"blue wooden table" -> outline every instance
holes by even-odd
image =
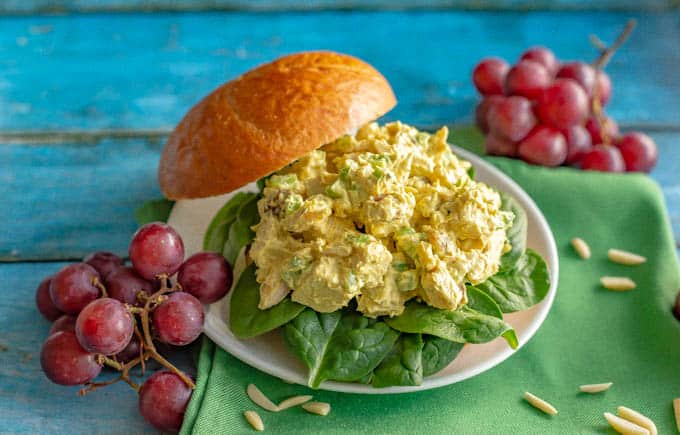
[[[209,1],[189,2],[113,0],[11,1],[1,2],[0,15],[0,336],[0,432],[136,433],[150,431],[136,411],[136,397],[122,384],[95,392],[85,399],[75,395],[77,389],[54,386],[41,375],[38,352],[49,326],[34,309],[33,295],[40,278],[94,250],[107,248],[123,255],[135,226],[133,209],[147,199],[160,196],[156,180],[157,159],[166,134],[190,106],[215,86],[258,64],[293,51],[324,48],[355,54],[375,65],[392,82],[400,104],[386,119],[397,119],[423,127],[469,123],[476,99],[469,72],[480,57],[494,54],[513,61],[527,45],[550,45],[562,59],[592,59],[596,55],[587,38],[594,31],[604,40],[612,40],[629,17],[638,18],[638,30],[608,67],[615,88],[609,112],[626,129],[641,129],[652,135],[660,147],[660,161],[652,176],[663,188],[675,234],[680,236],[680,73],[680,11],[672,10],[672,1],[598,1],[597,10],[578,11],[590,2],[563,0],[554,3],[495,0],[488,4],[497,10],[480,10],[480,1],[427,1],[425,10],[408,1],[336,2]],[[385,6],[404,10],[379,10]]]

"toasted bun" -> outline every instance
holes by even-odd
[[[321,146],[357,129],[387,112],[397,103],[388,81],[375,69],[357,58],[332,52],[304,52],[287,56],[259,67],[217,88],[189,111],[171,134],[163,150],[159,167],[159,183],[164,196],[173,199],[184,199],[205,197],[226,193],[269,174]]]

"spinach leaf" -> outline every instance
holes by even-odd
[[[473,181],[475,178],[476,171],[474,166],[470,166],[470,167],[467,171],[469,177],[470,177]]]
[[[229,229],[236,219],[238,211],[243,203],[257,196],[252,193],[239,192],[230,199],[215,215],[209,225],[203,240],[203,249],[207,251],[216,252],[222,252],[228,237]]]
[[[541,301],[546,295],[549,289],[550,283],[547,266],[541,257],[531,249],[527,249],[511,270],[501,272],[489,278],[484,282],[475,286],[494,299],[504,313],[519,311],[527,309]]]
[[[324,314],[307,309],[285,326],[284,337],[292,352],[301,358],[309,369],[308,383],[311,388],[318,388],[324,380],[352,381],[364,380],[385,357],[392,348],[399,334],[390,328],[382,321],[365,317],[356,312],[346,311]]]
[[[527,228],[527,216],[524,210],[514,198],[505,193],[500,192],[501,200],[501,209],[505,211],[511,211],[515,216],[512,225],[506,232],[508,242],[511,244],[512,249],[501,257],[501,263],[500,267],[501,271],[512,269],[524,253],[526,248]]]
[[[257,203],[258,195],[254,195],[245,200],[240,206],[237,213],[236,219],[229,227],[227,240],[223,247],[223,256],[232,264],[233,264],[242,248],[251,243],[254,238],[255,234],[250,227],[259,222],[259,215],[257,207]]]
[[[287,323],[301,313],[305,307],[286,298],[278,304],[265,310],[258,309],[259,297],[259,285],[255,278],[255,271],[256,267],[253,262],[244,270],[232,292],[230,307],[230,315],[229,322],[231,331],[239,338],[249,338],[263,334]]]
[[[147,201],[136,209],[134,213],[136,221],[140,226],[152,222],[166,222],[174,205],[174,201],[163,198],[157,199]]]
[[[468,286],[467,289],[468,302],[467,306],[479,312],[495,317],[499,319],[503,319],[503,314],[498,304],[490,296],[474,286]],[[513,328],[502,334],[502,335],[513,349],[518,346],[518,339]]]
[[[481,313],[465,306],[454,311],[437,309],[418,302],[410,302],[401,315],[390,319],[386,319],[386,323],[391,327],[401,332],[429,334],[460,343],[485,343],[512,330],[512,327],[502,320],[496,317]],[[510,346],[514,348],[517,343],[509,342]]]
[[[422,334],[423,343],[422,356],[423,377],[437,373],[449,365],[457,356],[462,349],[464,345],[463,343],[458,343],[445,339],[431,335]]]
[[[372,381],[373,386],[379,388],[398,385],[399,386],[416,386],[421,384],[423,379],[423,364],[422,360],[423,340],[421,334],[401,334],[401,335],[391,350],[381,363],[376,367]]]

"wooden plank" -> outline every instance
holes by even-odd
[[[4,17],[0,34],[0,130],[34,130],[170,129],[189,107],[218,84],[264,62],[289,52],[324,48],[350,53],[371,62],[391,80],[400,103],[388,117],[426,126],[469,121],[478,98],[470,81],[470,71],[481,56],[498,55],[513,61],[528,45],[547,44],[563,59],[593,59],[595,51],[588,42],[588,35],[596,31],[604,40],[612,40],[631,13],[482,12],[422,11],[414,12],[354,12],[268,13],[221,12],[177,14],[136,14]],[[665,14],[637,13],[639,28],[608,68],[615,84],[610,113],[623,124],[680,126],[680,75],[676,73],[680,60],[680,11]]]
[[[675,3],[671,0],[602,0],[595,2],[584,0],[489,0],[482,2],[471,0],[316,0],[258,0],[254,1],[242,0],[128,0],[5,0],[0,6],[0,13],[11,14],[42,13],[80,13],[138,11],[182,11],[215,10],[280,11],[301,10],[385,9],[432,9],[513,10],[536,10],[540,9],[561,10],[661,10],[672,8]]]
[[[0,303],[0,328],[3,332],[0,338],[0,407],[2,414],[0,421],[0,433],[64,433],[75,434],[116,433],[120,434],[157,433],[144,422],[137,409],[138,403],[135,393],[126,384],[120,383],[93,392],[84,397],[77,395],[78,387],[65,387],[52,384],[42,373],[39,360],[40,349],[50,325],[37,311],[34,304],[34,291],[42,277],[52,274],[66,263],[23,263],[18,264],[0,264],[0,279],[5,290]],[[186,353],[173,353],[173,361],[186,371],[192,365],[190,356]],[[113,371],[102,374],[103,379],[112,378]]]
[[[125,256],[127,244],[136,227],[132,210],[146,200],[160,196],[155,175],[161,143],[133,139],[129,140],[105,140],[95,144],[82,143],[55,145],[12,145],[0,146],[0,195],[3,205],[0,209],[2,228],[0,232],[0,260],[48,259],[77,259],[95,250],[108,249]]]
[[[130,140],[114,139],[92,144],[31,145],[0,145],[0,196],[2,203],[0,210],[0,261],[76,259],[96,250],[108,249],[124,256],[131,235],[136,227],[133,214],[134,208],[146,200],[159,196],[156,174],[160,144],[137,139]],[[661,158],[657,167],[652,175],[663,187],[676,236],[680,234],[680,179],[676,176],[680,158],[680,133],[654,133],[653,137],[659,143]]]

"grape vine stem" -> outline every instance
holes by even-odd
[[[608,128],[605,125],[608,121],[603,109],[600,93],[600,86],[596,84],[599,80],[599,75],[604,68],[609,62],[614,54],[627,39],[634,29],[637,23],[635,19],[630,19],[627,23],[623,30],[612,44],[608,46],[600,39],[595,35],[590,36],[591,43],[601,52],[598,58],[593,61],[592,65],[598,76],[594,87],[592,103],[592,110],[600,132],[602,137],[602,141],[604,145],[611,145],[612,139],[609,134]]]
[[[181,291],[179,284],[168,286],[168,276],[159,274],[158,278],[161,283],[160,289],[149,297],[143,298],[138,293],[138,299],[144,300],[144,307],[125,306],[131,315],[138,315],[141,321],[142,332],[135,322],[134,331],[135,337],[139,340],[140,348],[139,356],[124,364],[112,358],[102,355],[97,355],[97,362],[101,365],[105,365],[119,371],[120,375],[116,378],[106,382],[88,383],[78,393],[84,395],[99,388],[122,380],[132,387],[138,393],[141,387],[130,379],[129,372],[134,366],[141,365],[142,377],[145,371],[145,361],[151,358],[178,376],[188,386],[193,390],[196,386],[192,379],[160,354],[155,347],[150,328],[150,313],[167,298],[166,294],[176,291]],[[92,283],[100,289],[106,298],[106,290],[103,284],[96,277]]]

